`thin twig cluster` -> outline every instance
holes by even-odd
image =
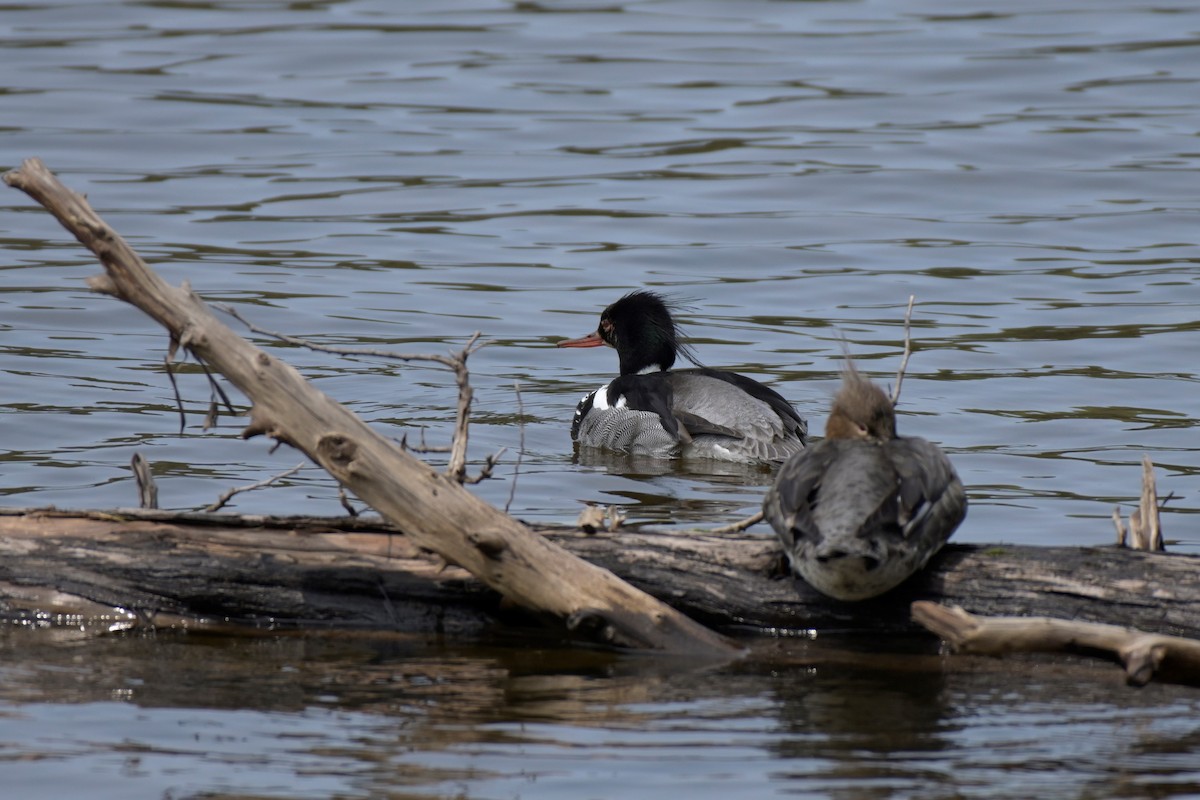
[[[204,419],[203,429],[207,430],[215,426],[219,415],[219,403],[224,405],[231,416],[236,414],[231,401],[221,385],[216,380],[208,366],[201,357],[185,346],[185,354],[192,357],[205,373],[210,389],[210,403]],[[175,374],[175,358],[180,347],[180,342],[172,336],[164,362],[167,374],[171,384],[180,420],[180,435],[186,427],[186,415]]]
[[[487,343],[480,340],[481,332],[475,332],[461,350],[448,354],[404,353],[381,349],[326,345],[263,328],[247,320],[234,308],[226,304],[213,305],[244,324],[253,332],[314,351],[346,356],[363,356],[405,361],[420,361],[436,363],[448,367],[454,372],[458,393],[455,427],[452,443],[448,448],[427,446],[422,430],[420,444],[414,447],[408,444],[407,434],[399,441],[402,447],[419,452],[450,452],[446,473],[461,483],[477,483],[491,476],[495,466],[504,450],[488,456],[479,474],[475,476],[467,476],[467,450],[470,410],[474,392],[469,382],[468,357]]]

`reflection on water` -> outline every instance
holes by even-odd
[[[692,670],[679,662],[540,646],[463,649],[426,641],[305,638],[219,639],[165,634],[54,642],[45,630],[0,632],[0,646],[37,657],[0,668],[0,734],[8,789],[21,797],[41,797],[48,778],[62,796],[95,796],[95,785],[119,787],[125,796],[418,797],[655,797],[670,789],[708,798],[747,796],[870,796],[1052,796],[1083,785],[1095,787],[1089,796],[1181,796],[1200,790],[1198,702],[1192,691],[1155,685],[1139,691],[1133,708],[1115,666],[1070,661],[1039,671],[1035,680],[995,659],[950,659],[922,652],[867,653],[855,642],[768,642],[745,660],[715,670]]]
[[[636,521],[665,525],[691,522],[701,524],[714,520],[734,519],[745,509],[746,495],[762,494],[773,479],[773,469],[763,464],[743,464],[692,458],[681,462],[652,458],[639,454],[619,453],[575,445],[574,463],[589,470],[601,471],[608,477],[619,476],[621,484],[603,492],[603,502],[636,509]]]

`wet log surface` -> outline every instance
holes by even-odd
[[[243,625],[406,631],[468,636],[494,631],[497,621],[517,613],[463,569],[447,565],[380,521],[344,518],[298,519],[134,511],[32,511],[15,509],[0,512],[0,612],[12,619],[64,614],[84,620],[115,620],[117,624]],[[995,616],[1048,616],[1136,627],[1144,631],[1200,638],[1200,558],[1107,548],[949,545],[923,573],[887,596],[859,604],[830,601],[797,581],[778,577],[776,543],[766,530],[732,534],[642,530],[595,534],[559,527],[539,532],[571,553],[603,567],[686,614],[727,632],[750,634],[808,631],[918,632],[908,613],[911,600],[927,600],[961,606],[974,614]]]

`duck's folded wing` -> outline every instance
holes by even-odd
[[[780,438],[798,438],[803,440],[806,429],[796,413],[784,399],[767,387],[743,376],[719,370],[689,370],[665,373],[673,388],[673,409],[676,414],[685,413],[704,420],[714,428],[735,431],[736,438],[768,442]]]
[[[689,412],[676,409],[673,415],[691,436],[704,435],[710,435],[723,436],[735,439],[743,438],[742,434],[731,428],[714,423],[705,418]]]
[[[797,538],[814,537],[819,534],[813,514],[820,502],[822,485],[830,464],[838,457],[838,441],[824,440],[793,456],[780,468],[774,483],[769,489],[764,499],[763,508],[764,517],[771,525],[786,548],[790,550]]]
[[[709,368],[700,368],[698,373],[727,383],[755,399],[767,405],[778,418],[781,428],[788,435],[796,436],[803,441],[807,441],[807,423],[800,416],[793,406],[779,393],[767,386],[751,378],[734,372]]]
[[[945,541],[964,518],[967,507],[967,499],[963,485],[946,455],[937,445],[917,437],[905,437],[888,443],[889,454],[899,481],[897,519],[906,538],[929,535]]]

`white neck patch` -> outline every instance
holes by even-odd
[[[627,403],[625,396],[619,395],[615,403],[610,406],[608,398],[608,391],[610,384],[604,384],[598,388],[594,394],[592,409],[596,411],[601,411],[610,410],[614,408],[624,408]]]

